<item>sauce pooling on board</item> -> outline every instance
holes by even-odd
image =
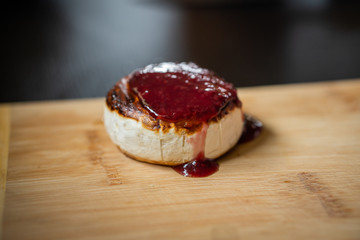
[[[218,171],[219,167],[219,166],[218,162],[204,157],[204,153],[199,153],[195,160],[176,166],[173,167],[174,170],[180,174],[186,177],[206,177]]]
[[[208,159],[204,158],[203,152],[202,155],[199,156],[194,160],[187,163],[183,164],[173,167],[174,170],[180,174],[187,177],[204,177],[209,176],[218,171],[219,165],[216,160]],[[245,114],[244,129],[242,135],[239,140],[238,144],[242,144],[253,140],[259,136],[263,129],[263,125],[260,121],[249,115]]]
[[[262,131],[263,127],[263,123],[257,119],[247,114],[244,114],[245,117],[244,128],[243,132],[240,138],[238,143],[240,144],[252,141],[253,140],[259,136]]]

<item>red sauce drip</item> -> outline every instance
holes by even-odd
[[[218,161],[208,159],[204,157],[204,153],[202,152],[200,153],[199,153],[195,160],[189,161],[191,162],[186,163],[176,166],[173,167],[174,170],[180,174],[186,177],[206,177],[218,171],[220,165],[216,162]]]
[[[211,175],[218,171],[219,165],[216,160],[208,159],[204,157],[204,153],[203,152],[198,155],[196,159],[187,163],[172,167],[174,170],[180,174],[186,177],[206,177]],[[253,117],[249,115],[245,114],[244,129],[242,135],[239,140],[238,144],[243,144],[251,141],[258,137],[262,131],[263,127],[263,123]]]
[[[237,97],[236,90],[232,84],[226,82],[211,71],[200,67],[193,63],[161,63],[156,65],[150,65],[141,70],[134,72],[129,80],[129,88],[132,93],[138,96],[142,104],[150,113],[155,119],[170,122],[177,122],[182,121],[203,123],[207,124],[209,120],[217,116],[230,101],[240,107],[241,103]],[[173,167],[175,171],[186,177],[206,177],[218,171],[220,165],[214,160],[204,158],[204,152],[206,132],[206,128],[199,138],[204,140],[192,145],[201,144],[201,148],[200,152],[194,160],[184,164]],[[242,143],[250,141],[257,137],[260,133],[262,128],[262,123],[249,116],[245,116],[245,127],[244,132],[239,142]]]
[[[229,101],[233,101],[239,105],[241,104],[237,96],[236,91],[232,84],[226,82],[211,71],[199,67],[193,63],[162,63],[155,65],[150,65],[141,70],[134,73],[129,81],[130,89],[138,95],[141,100],[144,107],[148,109],[150,113],[154,118],[171,122],[175,122],[183,120],[190,121],[205,122],[216,116]]]

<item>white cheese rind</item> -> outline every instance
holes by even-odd
[[[164,132],[160,130],[151,130],[143,126],[141,122],[131,118],[125,117],[105,106],[104,115],[104,121],[105,127],[112,141],[126,154],[138,160],[154,163],[168,165],[178,165],[192,160],[198,155],[202,148],[198,145],[201,138],[206,136],[205,145],[205,157],[212,159],[219,157],[230,149],[236,144],[242,133],[244,122],[241,108],[236,107],[218,121],[209,123],[209,127],[204,125],[202,129],[192,134],[180,133],[173,128]]]

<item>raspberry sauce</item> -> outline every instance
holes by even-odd
[[[161,63],[156,65],[150,65],[141,70],[134,72],[129,82],[130,89],[136,93],[142,101],[143,106],[147,109],[154,118],[170,122],[187,121],[206,122],[218,115],[221,110],[228,102],[233,101],[238,105],[242,104],[237,97],[236,90],[231,83],[226,82],[211,71],[200,67],[193,63]]]
[[[206,177],[218,171],[220,165],[216,162],[218,161],[208,159],[204,157],[204,153],[202,152],[200,153],[199,153],[195,160],[191,161],[187,163],[176,166],[173,167],[174,170],[180,174],[186,177]]]
[[[248,114],[244,114],[245,118],[244,129],[242,134],[240,138],[238,143],[241,144],[252,141],[253,140],[259,136],[262,131],[263,127],[263,123],[257,119]]]
[[[208,159],[204,157],[204,153],[202,151],[193,161],[173,167],[174,170],[180,174],[186,177],[206,177],[211,175],[218,171],[219,165],[216,160]],[[255,139],[259,136],[262,131],[263,127],[263,123],[253,117],[249,115],[245,114],[244,130],[237,144],[243,144],[251,141]]]

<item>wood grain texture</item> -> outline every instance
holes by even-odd
[[[360,239],[360,80],[248,88],[239,89],[238,93],[243,102],[245,111],[262,120],[266,128],[261,137],[252,143],[237,146],[219,160],[220,171],[208,178],[185,178],[167,167],[148,164],[132,160],[123,155],[111,142],[105,132],[102,123],[103,99],[44,102],[11,105],[12,122],[9,154],[8,177],[4,216],[4,239],[216,239]]]
[[[6,182],[7,172],[8,154],[9,142],[10,120],[9,106],[5,104],[1,104],[0,107],[0,239],[2,239],[2,235],[3,217],[3,212],[5,196]]]

